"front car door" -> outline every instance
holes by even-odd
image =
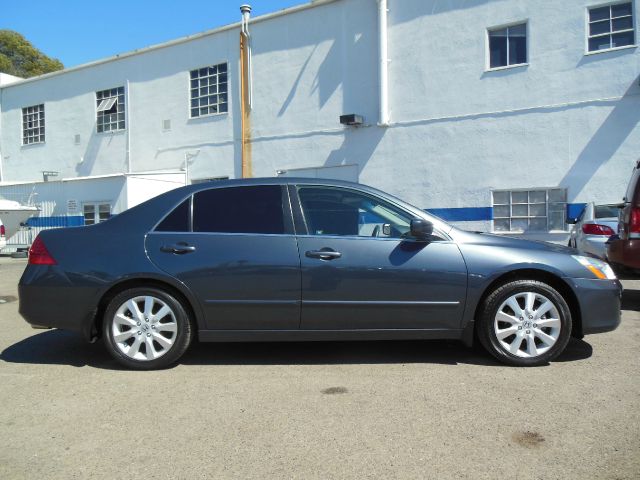
[[[303,184],[290,187],[292,202],[296,210],[299,248],[302,272],[302,297],[301,328],[308,330],[353,330],[406,329],[453,330],[460,328],[467,288],[467,269],[458,247],[443,232],[435,232],[427,241],[419,241],[409,237],[410,222],[414,215],[389,201],[353,188]]]
[[[158,267],[182,281],[197,297],[205,314],[207,330],[253,330],[298,329],[300,316],[300,265],[286,188],[279,185],[251,185],[207,189],[196,192],[179,205],[147,236],[146,247],[149,257]]]

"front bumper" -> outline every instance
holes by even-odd
[[[567,278],[566,281],[570,283],[576,295],[579,305],[582,322],[582,334],[590,334],[607,332],[616,329],[620,323],[621,319],[621,300],[623,288],[619,280],[579,279],[571,278]]]
[[[607,257],[609,262],[621,265],[631,269],[640,270],[640,239],[618,239],[607,241]]]

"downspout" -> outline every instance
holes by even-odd
[[[250,115],[252,104],[252,82],[251,59],[251,39],[248,28],[251,9],[251,5],[243,5],[239,8],[242,14],[242,20],[240,36],[240,92],[241,114],[241,145],[242,167],[242,178],[248,178],[252,177],[252,161],[251,138]]]
[[[378,0],[378,21],[379,65],[378,71],[379,83],[379,118],[378,125],[385,127],[389,125],[389,111],[388,88],[388,7],[387,0]]]
[[[130,88],[129,81],[127,78],[125,89],[125,107],[126,136],[126,157],[127,173],[132,173],[131,156],[131,128],[132,122],[129,114],[131,110],[130,107],[130,97],[129,90]]]

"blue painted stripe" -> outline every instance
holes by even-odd
[[[435,215],[446,221],[489,221],[493,219],[493,207],[464,207],[462,208],[438,208],[426,209],[424,210]],[[44,217],[40,217],[32,217],[27,220],[26,224],[31,227],[43,227],[47,228],[80,226],[84,225],[84,216],[60,216]],[[567,218],[570,219],[578,217],[587,204],[584,203],[572,203],[567,205]],[[359,220],[364,223],[375,223],[380,221],[379,217],[372,214],[362,213]]]
[[[433,214],[446,221],[476,221],[491,220],[493,217],[493,211],[492,207],[466,207],[464,208],[444,208],[426,209],[427,212]]]
[[[27,220],[26,225],[32,227],[44,227],[48,228],[57,227],[67,227],[80,226],[84,225],[84,216],[53,216],[51,217],[32,217]]]
[[[488,221],[493,219],[493,207],[464,207],[462,208],[443,208],[425,209],[426,211],[435,215],[447,221]],[[567,206],[567,218],[570,219],[578,217],[585,207],[586,203],[569,203]]]

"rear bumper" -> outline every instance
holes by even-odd
[[[595,255],[596,257],[604,259],[606,255],[606,242],[608,238],[607,236],[586,235],[583,239],[578,245],[580,251],[588,254]]]
[[[82,333],[88,340],[91,336],[90,328],[93,324],[96,312],[96,306],[86,300],[94,297],[95,291],[77,287],[71,288],[46,286],[48,287],[18,285],[19,297],[19,314],[34,328],[58,328]]]
[[[57,266],[35,265],[28,265],[21,278],[18,286],[20,315],[34,328],[58,328],[82,333],[85,338],[90,339],[92,335],[91,331],[97,308],[97,301],[99,290],[97,286],[78,286]]]
[[[566,279],[571,285],[578,299],[582,320],[582,332],[584,335],[611,331],[617,328],[621,320],[621,309],[622,285],[618,280],[577,279],[570,278]]]
[[[609,261],[632,269],[640,270],[640,239],[615,239],[617,240],[612,240],[607,243],[607,256]]]

